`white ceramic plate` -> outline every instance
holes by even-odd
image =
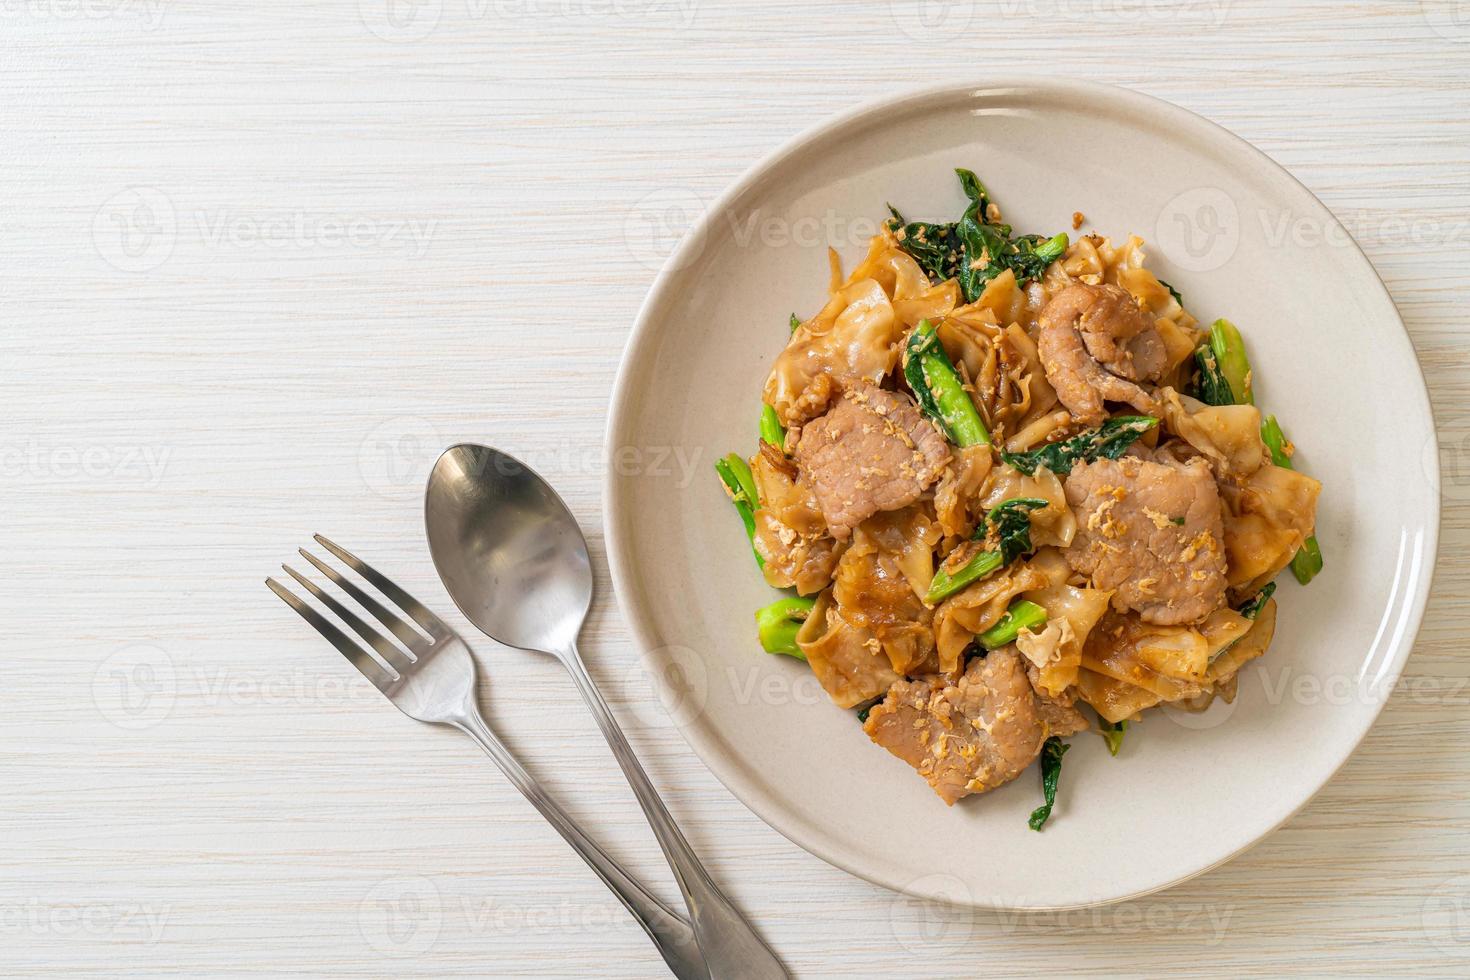
[[[696,752],[736,795],[785,836],[834,865],[896,890],[952,902],[1011,908],[1067,908],[1115,901],[1167,887],[1229,860],[1297,812],[1343,764],[1377,716],[1409,653],[1429,588],[1438,529],[1438,463],[1429,404],[1415,356],[1390,298],[1364,256],[1322,204],[1261,152],[1204,119],[1150,97],[1097,84],[995,81],[909,93],[861,108],[800,136],[759,163],[711,207],[670,258],[641,311],[618,377],[609,426],[608,537],[614,585],[664,703]],[[1298,465],[1325,483],[1317,527],[1327,568],[1307,589],[1281,577],[1279,629],[1268,655],[1242,672],[1238,699],[1198,715],[1150,711],[1112,759],[1096,735],[1079,735],[1066,759],[1057,809],[1043,833],[1029,831],[1025,818],[1041,797],[1035,769],[998,791],[946,808],[911,769],[867,740],[854,716],[828,702],[803,663],[762,653],[755,638],[752,610],[773,600],[711,465],[725,451],[753,452],[762,382],[787,336],[788,314],[811,315],[824,302],[829,242],[852,267],[890,200],[914,219],[952,220],[964,207],[953,167],[975,169],[1018,232],[1070,231],[1073,211],[1086,213],[1088,228],[1121,240],[1133,231],[1149,241],[1152,266],[1203,321],[1226,315],[1240,325],[1252,353],[1259,404],[1277,415],[1299,448]]]

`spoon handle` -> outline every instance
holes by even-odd
[[[451,723],[472,738],[498,766],[511,782],[587,863],[608,888],[614,892],[648,935],[675,976],[682,980],[708,980],[710,974],[689,923],[651,894],[587,836],[521,765],[486,724],[476,705],[470,703]]]
[[[574,642],[561,659],[594,715],[603,734],[633,790],[674,873],[689,910],[694,931],[713,980],[779,980],[790,976],[772,951],[761,940],[741,914],[719,890],[676,825],[641,766],[601,694],[587,672]]]

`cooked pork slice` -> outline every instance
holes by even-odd
[[[1078,521],[1078,532],[1064,555],[1074,570],[1090,577],[1095,588],[1116,590],[1113,601],[1118,608],[1136,610],[1145,622],[1166,626],[1197,621],[1224,605],[1226,563],[1220,498],[1209,465],[1201,458],[1157,462],[1126,456],[1118,460],[1104,460],[1076,465],[1065,482],[1065,493]]]
[[[1069,689],[1061,697],[1051,698],[1036,690],[1037,711],[1038,717],[1049,736],[1066,736],[1085,730],[1090,727],[1084,716],[1075,707],[1076,696],[1073,689]],[[1035,692],[1035,681],[1031,683]],[[1028,670],[1028,680],[1032,677]]]
[[[914,502],[936,479],[950,456],[944,437],[918,411],[909,396],[864,385],[848,391],[824,416],[804,426],[794,454],[804,481],[811,486],[830,531],[839,540],[847,540],[853,527],[874,513],[902,508]]]
[[[948,805],[972,793],[982,793],[1011,781],[1035,760],[1048,736],[1072,734],[1088,727],[1084,717],[1074,709],[1055,701],[1043,706],[1032,689],[1019,654],[1009,646],[972,660],[965,672],[954,685],[937,676],[896,682],[883,702],[871,709],[863,729],[874,741],[916,769]]]
[[[1088,353],[1113,375],[1136,382],[1156,380],[1166,367],[1167,353],[1153,317],[1143,311],[1127,291],[1113,285],[1083,286],[1091,295],[1077,322],[1077,327]]]
[[[1091,425],[1102,422],[1106,416],[1104,402],[1124,402],[1143,412],[1154,411],[1154,399],[1137,383],[1157,380],[1166,366],[1167,352],[1151,317],[1140,309],[1129,293],[1116,286],[1078,283],[1062,290],[1048,302],[1039,317],[1038,350],[1046,377],[1076,421]]]

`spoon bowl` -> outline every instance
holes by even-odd
[[[435,464],[425,494],[425,520],[432,560],[453,601],[476,627],[499,642],[518,648],[565,656],[572,651],[592,598],[592,573],[586,541],[574,516],[550,485],[521,461],[490,447],[462,443],[446,450]]]

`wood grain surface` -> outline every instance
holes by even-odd
[[[357,550],[469,634],[436,579],[421,535],[420,484],[439,448],[461,439],[494,442],[553,477],[591,536],[601,588],[583,649],[658,787],[710,868],[800,977],[1470,974],[1470,566],[1462,552],[1470,537],[1470,2],[1007,0],[996,2],[715,2],[711,0],[354,0],[289,4],[142,0],[0,0],[0,475],[5,656],[0,661],[0,974],[659,977],[663,966],[622,909],[467,739],[402,719],[261,585],[316,530]],[[1436,406],[1445,510],[1434,596],[1403,682],[1357,755],[1301,815],[1234,863],[1150,899],[1084,912],[1016,916],[923,905],[871,886],[806,855],[745,810],[699,763],[656,705],[606,581],[600,496],[606,404],[628,327],[663,257],[704,202],[780,141],[853,103],[915,84],[992,72],[1108,80],[1174,101],[1235,131],[1285,165],[1345,221],[1386,281],[1415,340]],[[651,835],[572,686],[553,662],[475,642],[489,673],[491,720],[531,767],[619,858],[676,897]]]

